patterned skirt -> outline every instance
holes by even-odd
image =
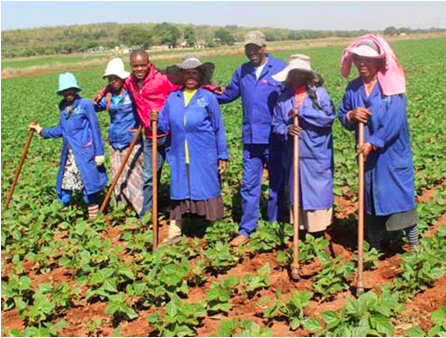
[[[84,186],[78,167],[75,160],[74,155],[70,147],[68,147],[67,155],[62,181],[62,189],[66,190],[70,190],[83,191]]]
[[[115,201],[126,206],[131,206],[139,215],[143,205],[143,148],[141,144],[136,144],[128,161],[114,189]],[[111,169],[113,177],[116,176],[127,154],[128,148],[117,150],[110,146],[110,155]]]

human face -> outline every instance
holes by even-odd
[[[266,46],[261,47],[254,44],[249,44],[245,46],[245,54],[249,60],[253,63],[255,67],[258,67],[262,65],[266,60],[266,54],[265,56],[266,50]]]
[[[75,98],[77,94],[77,90],[73,88],[70,88],[62,92],[62,94],[67,103],[71,103],[74,102]]]
[[[149,61],[148,57],[145,56],[140,54],[135,54],[137,55],[133,55],[130,61],[131,66],[133,74],[137,80],[141,81],[144,80],[147,75],[149,71]]]
[[[288,76],[289,80],[289,82],[293,88],[301,87],[306,85],[308,81],[309,77],[309,73],[299,70],[295,69],[290,72]]]
[[[200,86],[201,76],[200,72],[196,69],[189,69],[184,71],[183,75],[184,79],[184,85],[186,89],[194,90],[199,88],[198,87]]]
[[[120,78],[119,77],[114,75],[111,75],[107,77],[110,88],[115,92],[120,92],[123,86],[124,81]]]
[[[353,55],[353,61],[357,68],[360,76],[361,76],[363,80],[369,80],[374,78],[378,72],[380,68],[381,64],[381,60],[380,59],[374,58],[362,57],[357,55]]]

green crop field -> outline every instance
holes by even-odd
[[[62,213],[56,200],[55,183],[62,141],[34,137],[9,210],[2,209],[2,335],[17,336],[197,336],[393,336],[446,336],[446,280],[444,275],[446,264],[446,120],[444,116],[446,109],[446,38],[419,41],[402,41],[391,43],[407,75],[408,114],[416,176],[416,190],[421,231],[424,237],[417,257],[401,250],[402,236],[387,237],[386,256],[366,247],[365,258],[365,278],[374,284],[373,289],[356,299],[352,290],[356,264],[356,227],[355,212],[357,173],[353,136],[336,121],[334,125],[336,221],[328,232],[332,241],[307,235],[300,245],[300,260],[305,276],[298,282],[290,281],[288,271],[291,260],[292,226],[262,222],[246,248],[234,249],[227,244],[237,231],[241,210],[239,192],[242,168],[241,118],[241,101],[222,106],[231,161],[222,179],[225,219],[209,226],[201,237],[185,236],[179,244],[152,252],[152,233],[150,217],[141,224],[132,211],[113,206],[94,222],[86,222],[86,211],[81,199]],[[58,124],[58,73],[38,76],[3,79],[2,84],[1,144],[2,166],[2,201],[6,198],[26,137],[29,123],[36,118],[42,127]],[[273,53],[286,61],[291,53],[303,53],[311,56],[313,68],[325,77],[327,89],[337,108],[348,82],[338,72],[343,46]],[[228,84],[236,67],[246,60],[242,55],[210,58],[216,65],[214,83]],[[84,97],[90,98],[105,85],[101,70],[75,72]],[[169,206],[169,173],[167,169],[163,174],[160,190],[160,211],[161,233],[165,232]],[[100,113],[100,122],[104,139],[108,125],[108,115]],[[192,230],[203,224],[192,217],[186,224]],[[262,190],[264,210],[267,196],[267,181]],[[156,63],[160,69],[170,64],[164,61]]]

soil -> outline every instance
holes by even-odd
[[[231,298],[232,309],[228,313],[205,317],[197,331],[198,336],[208,336],[217,332],[218,326],[225,320],[232,320],[232,318],[251,320],[264,327],[269,327],[275,336],[309,336],[309,332],[303,330],[291,331],[286,323],[277,318],[268,323],[262,316],[263,307],[257,303],[266,296],[273,299],[277,290],[281,290],[283,298],[291,297],[293,291],[311,290],[313,278],[320,270],[319,263],[313,262],[300,267],[302,276],[296,283],[290,280],[289,271],[278,263],[276,259],[277,251],[253,255],[246,253],[240,263],[223,274],[208,277],[204,285],[189,288],[188,301],[193,302],[202,301],[212,282],[224,280],[230,276],[238,276],[250,273],[254,274],[265,264],[270,263],[270,287],[259,291],[249,297],[240,293]],[[105,314],[106,303],[98,301],[90,303],[84,301],[67,311],[54,321],[65,319],[68,323],[58,334],[65,336],[84,336],[88,335],[111,336],[118,324],[113,323],[110,316]],[[397,335],[405,335],[405,330],[416,324],[420,324],[423,329],[429,329],[432,325],[428,314],[446,304],[446,274],[432,288],[418,294],[406,304],[406,310],[394,323]],[[342,256],[344,260],[351,260],[356,246],[356,205],[343,197],[336,197],[337,206],[334,225],[326,233],[331,242],[330,250],[332,255]],[[365,289],[377,289],[381,285],[390,283],[398,276],[401,259],[398,254],[403,250],[395,250],[380,260],[374,269],[364,272]],[[52,281],[56,283],[67,282],[73,285],[75,278],[72,271],[58,266],[46,274],[37,274],[30,263],[24,262],[24,269],[32,281],[33,288],[37,288],[40,283]],[[121,335],[146,336],[155,335],[156,331],[147,322],[146,317],[158,309],[139,310],[139,317],[131,322],[121,321]],[[332,299],[322,302],[312,300],[305,314],[310,317],[319,317],[323,311],[341,309],[345,304],[346,297],[353,297],[354,281],[351,289],[338,294]],[[18,315],[17,309],[2,312],[2,327],[8,330],[15,328],[23,330],[24,324]],[[109,226],[103,235],[117,245],[121,231]],[[442,226],[446,225],[446,213],[439,220],[424,236],[431,236]],[[167,222],[163,220],[160,224],[160,243],[167,235]],[[96,319],[101,319],[101,325],[93,332],[89,332],[88,326]],[[423,200],[432,195],[432,190],[426,190],[418,200]],[[3,263],[3,278],[10,270],[10,263]]]

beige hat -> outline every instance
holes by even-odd
[[[281,82],[285,82],[287,80],[289,72],[293,70],[299,70],[310,73],[314,75],[315,74],[312,69],[311,66],[310,61],[310,57],[306,55],[298,54],[294,54],[296,55],[291,55],[290,58],[289,65],[280,72],[272,76],[274,80]]]
[[[105,78],[111,75],[114,75],[124,80],[125,79],[130,75],[130,73],[125,71],[123,61],[119,58],[115,58],[111,60],[110,60],[104,73],[103,78]]]
[[[364,40],[366,41],[363,41],[358,45],[350,50],[350,54],[351,53],[358,56],[370,58],[383,58],[385,54],[381,52],[379,48],[373,41],[369,40]]]
[[[260,31],[251,31],[247,33],[245,37],[244,46],[248,45],[249,44],[253,44],[261,47],[265,45],[266,45],[266,38],[264,34]]]

